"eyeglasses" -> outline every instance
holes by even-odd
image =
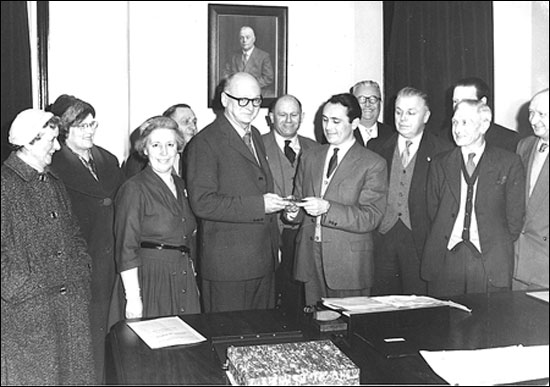
[[[369,96],[365,96],[361,95],[362,96],[358,96],[357,99],[359,103],[364,104],[368,101],[371,104],[375,104],[382,100],[380,99],[382,98],[373,95]]]
[[[97,129],[98,125],[98,121],[91,121],[91,122],[78,125],[73,126],[82,130],[87,130],[91,129],[93,130]]]
[[[262,96],[255,98],[252,99],[243,97],[239,98],[235,97],[231,95],[226,92],[224,92],[227,96],[234,100],[238,101],[238,105],[241,107],[245,107],[251,102],[254,107],[259,107],[261,104],[263,100]]]

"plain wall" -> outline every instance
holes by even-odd
[[[518,125],[529,126],[526,120],[526,104],[536,92],[548,87],[549,77],[549,1],[494,1],[493,5],[494,15],[494,45],[495,121],[511,129],[518,130]]]
[[[49,88],[51,102],[62,93],[73,94],[89,102],[97,109],[99,124],[95,143],[113,152],[122,162],[128,153],[128,134],[150,116],[161,114],[169,106],[176,103],[189,103],[198,117],[199,129],[210,123],[216,117],[207,106],[208,56],[208,3],[200,1],[172,2],[128,2],[124,1],[94,2],[70,2],[50,1],[50,31]],[[347,91],[357,80],[376,79],[383,89],[383,50],[382,1],[358,2],[350,1],[313,3],[300,1],[256,1],[255,6],[288,6],[288,35],[287,92],[293,94],[301,100],[306,115],[299,133],[314,139],[313,120],[320,105],[333,94]],[[269,131],[265,119],[268,109],[261,109],[254,124],[262,133]],[[251,4],[247,2],[218,1],[224,4]]]

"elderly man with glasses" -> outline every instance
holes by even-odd
[[[352,87],[350,91],[357,99],[361,107],[361,119],[358,126],[354,131],[354,135],[356,139],[360,144],[377,153],[379,153],[381,147],[388,139],[395,132],[391,126],[377,121],[381,111],[382,101],[380,88],[377,82],[370,80],[365,80],[357,83]]]
[[[266,157],[265,149],[259,131],[251,125],[259,111],[262,100],[261,90],[257,80],[250,74],[241,72],[229,77],[220,98],[225,111],[216,120],[199,132],[189,144],[187,151],[187,182],[191,207],[200,222],[199,249],[199,260],[203,299],[205,312],[209,312],[274,308],[274,275],[278,246],[278,230],[276,213],[290,203],[274,193],[273,179]]]

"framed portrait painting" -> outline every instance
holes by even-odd
[[[235,72],[247,72],[255,76],[260,85],[263,99],[261,107],[268,107],[275,98],[286,93],[287,73],[287,7],[208,4],[209,31],[208,38],[209,42],[208,55],[208,107],[219,107],[219,98],[225,79]]]

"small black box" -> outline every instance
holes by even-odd
[[[399,357],[417,354],[419,349],[418,342],[426,343],[425,337],[443,331],[447,333],[450,319],[450,309],[447,305],[425,308],[400,310],[350,315],[348,325],[348,335],[355,344],[368,344],[386,357]]]

